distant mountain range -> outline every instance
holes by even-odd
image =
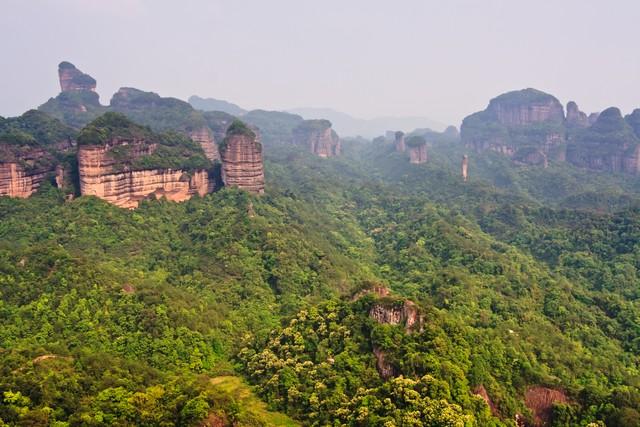
[[[237,105],[230,102],[224,100],[220,100],[212,98],[202,98],[193,94],[187,101],[196,109],[204,111],[220,111],[237,116],[244,115],[247,111]]]
[[[328,108],[297,108],[286,111],[301,116],[306,119],[327,119],[331,121],[335,130],[341,136],[360,136],[368,138],[372,138],[382,135],[388,130],[400,130],[408,132],[418,128],[427,128],[440,131],[444,130],[446,125],[426,117],[379,117],[371,119],[363,119],[354,117],[346,113],[341,112]]]
[[[296,108],[287,110],[286,112],[300,115],[305,119],[326,119],[332,121],[333,127],[340,136],[359,136],[371,138],[384,134],[388,130],[400,130],[408,132],[418,128],[427,128],[439,131],[445,130],[446,125],[429,118],[416,116],[408,117],[381,117],[370,119],[363,119],[354,117],[346,113],[327,108]],[[187,100],[195,109],[206,111],[221,111],[238,116],[246,114],[247,110],[230,102],[213,98],[203,98],[194,95]]]

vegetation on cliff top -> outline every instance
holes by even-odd
[[[56,143],[70,141],[75,135],[75,130],[65,125],[61,122],[45,113],[35,110],[30,110],[18,117],[4,119],[0,121],[0,144],[28,145],[33,146],[37,145],[44,146],[51,145]]]
[[[206,157],[200,145],[189,138],[175,132],[155,133],[148,127],[138,125],[122,114],[113,112],[108,112],[93,121],[81,130],[77,138],[79,145],[97,145],[101,146],[114,145],[109,147],[109,155],[118,160],[118,167],[123,168],[127,166],[133,169],[183,169],[187,170],[208,169],[212,166],[210,161]],[[137,157],[133,155],[136,144],[155,145],[155,149],[149,154]],[[121,144],[122,140],[128,144]]]

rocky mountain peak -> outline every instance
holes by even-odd
[[[59,79],[62,92],[74,91],[78,90],[85,91],[95,91],[96,85],[96,80],[89,75],[82,72],[69,62],[64,61],[59,64],[58,69]]]

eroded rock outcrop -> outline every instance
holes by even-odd
[[[566,111],[566,122],[567,126],[571,127],[575,127],[582,128],[590,126],[589,120],[585,112],[580,111],[577,105],[574,101],[567,102]]]
[[[54,98],[50,98],[47,102],[41,105],[38,109],[60,120],[67,125],[78,128],[82,127],[101,114],[106,111],[106,107],[102,106],[99,101],[99,95],[95,92],[96,86],[96,80],[79,70],[71,63],[64,61],[58,65],[58,73],[61,90],[60,94]]]
[[[428,159],[427,152],[427,144],[425,138],[421,136],[412,136],[406,139],[406,144],[407,150],[409,155],[410,163],[415,164],[419,164],[426,163]]]
[[[396,325],[402,327],[406,333],[411,333],[417,331],[422,331],[423,323],[424,319],[417,305],[413,302],[409,300],[393,296],[387,287],[377,283],[368,282],[352,296],[351,300],[356,301],[362,298],[368,297],[374,299],[370,302],[368,316],[380,324]],[[385,349],[373,342],[372,347],[373,354],[376,359],[376,366],[379,373],[383,379],[388,379],[396,375],[396,369],[390,360]]]
[[[82,72],[69,62],[64,61],[59,64],[58,69],[59,79],[62,92],[79,90],[90,91],[95,91],[96,85],[96,80],[89,75]]]
[[[567,148],[567,161],[579,167],[610,172],[622,172],[634,174],[640,173],[640,140],[636,135],[633,129],[622,116],[620,110],[614,106],[603,111],[593,125],[576,134]]]
[[[531,423],[526,423],[536,427],[541,427],[549,425],[553,412],[553,408],[554,404],[559,403],[567,404],[569,400],[564,392],[546,387],[536,386],[528,388],[525,394],[525,404],[531,411],[533,415],[533,419]]]
[[[189,133],[190,138],[195,142],[199,143],[203,150],[207,158],[212,161],[220,160],[220,156],[219,151],[212,132],[208,127],[204,126],[194,130]]]
[[[399,152],[404,152],[406,149],[405,140],[405,136],[404,132],[400,131],[396,131],[395,134],[394,146],[396,151]]]
[[[253,193],[262,194],[264,191],[264,169],[263,162],[262,147],[255,132],[247,127],[243,122],[236,120],[229,127],[225,138],[220,146],[220,151],[222,162],[222,179],[225,186],[234,187],[246,190]]]
[[[544,164],[550,159],[560,161],[564,160],[566,148],[563,106],[555,97],[534,89],[526,89],[519,91],[509,92],[491,100],[486,110],[470,115],[463,120],[461,131],[461,139],[466,146],[478,152],[489,150],[495,151],[513,158],[517,161],[530,164]]]
[[[174,135],[169,142],[162,136],[131,122],[125,117],[116,113],[107,113],[99,118],[83,129],[79,136],[78,164],[81,194],[96,196],[120,207],[136,208],[141,200],[151,197],[163,197],[173,201],[184,201],[196,194],[204,195],[211,189],[207,167],[211,165],[202,152],[190,151],[190,145],[181,141]]]
[[[65,169],[69,169],[68,165],[63,165],[65,157],[74,147],[73,139],[75,132],[55,119],[43,113],[35,110],[31,110],[19,117],[6,119],[0,123],[0,195],[25,198],[31,195],[47,180],[61,188],[70,183]]]
[[[311,152],[316,155],[322,157],[332,157],[340,155],[341,149],[341,144],[340,139],[335,131],[331,127],[331,122],[327,120],[305,120],[293,130],[293,140],[295,144],[308,147]]]

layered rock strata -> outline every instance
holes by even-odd
[[[120,169],[119,161],[112,155],[113,150],[122,145],[139,146],[130,152],[132,156],[137,157],[151,154],[155,149],[156,145],[145,145],[143,141],[114,140],[104,146],[80,146],[78,153],[78,160],[81,194],[96,196],[117,206],[125,208],[136,208],[141,200],[151,197],[164,197],[169,200],[178,202],[186,200],[197,194],[204,196],[209,190],[209,179],[207,170],[199,170],[188,172],[183,170],[161,169],[137,170]]]
[[[546,164],[549,159],[564,161],[566,147],[564,111],[562,105],[555,97],[534,89],[526,89],[501,95],[491,100],[486,110],[468,116],[464,120],[461,129],[461,139],[466,146],[478,152],[491,150],[513,158],[518,162],[530,164]]]
[[[264,193],[264,171],[262,150],[262,146],[255,132],[250,129],[243,123],[239,121],[234,121],[228,129],[227,134],[220,147],[220,151],[222,162],[222,180],[225,186],[236,187],[253,193],[260,194]]]
[[[340,139],[335,131],[331,127],[331,122],[327,120],[305,120],[293,130],[293,137],[294,143],[303,146],[307,146],[312,153],[321,157],[332,157],[340,155],[341,149],[341,144]]]
[[[593,125],[576,134],[567,148],[567,161],[576,166],[590,169],[613,172],[623,172],[633,174],[640,174],[640,140],[628,122],[623,118],[619,109],[614,106],[603,111]]]
[[[409,155],[410,163],[415,164],[419,164],[426,163],[428,159],[427,150],[427,144],[425,139],[421,136],[412,136],[407,139],[406,144],[407,150]]]
[[[89,75],[82,72],[69,62],[64,61],[59,64],[58,68],[59,80],[62,92],[81,90],[86,91],[95,91],[96,85],[96,80]]]
[[[190,132],[189,135],[191,139],[195,142],[199,143],[203,150],[207,158],[212,161],[220,161],[220,156],[217,144],[215,142],[213,134],[209,128],[205,126],[199,128]]]

